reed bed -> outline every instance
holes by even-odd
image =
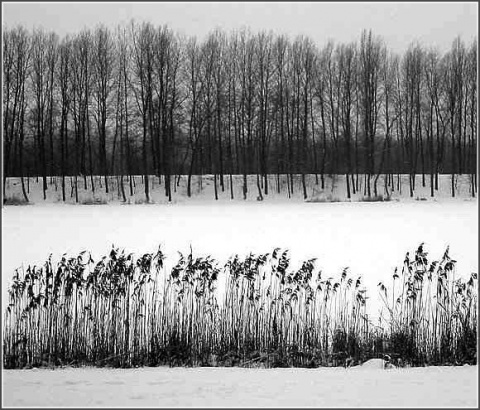
[[[192,251],[187,255],[180,254],[172,268],[165,268],[162,250],[137,257],[115,247],[96,263],[86,251],[72,257],[64,255],[54,267],[51,255],[42,266],[29,266],[15,271],[3,324],[3,368],[22,368],[65,365],[88,365],[121,367],[166,365],[177,366],[315,367],[348,365],[362,362],[373,357],[385,357],[399,365],[450,364],[476,363],[477,277],[474,273],[467,282],[455,278],[455,263],[446,252],[439,262],[428,263],[426,253],[420,245],[412,261],[407,254],[401,274],[394,273],[391,288],[379,283],[380,294],[385,305],[377,325],[366,314],[367,295],[360,277],[352,277],[346,268],[337,278],[327,277],[315,269],[315,259],[304,261],[298,269],[291,269],[288,250],[275,249],[272,253],[231,257],[223,267],[210,256],[195,257]],[[224,287],[218,290],[221,279]]]
[[[467,281],[456,277],[456,261],[450,257],[448,247],[440,260],[428,263],[427,254],[422,243],[416,251],[413,258],[407,253],[400,274],[397,269],[393,274],[390,292],[383,283],[379,283],[380,294],[386,308],[381,317],[385,328],[384,343],[397,360],[404,361],[411,365],[476,364],[477,358],[477,314],[478,286],[477,273],[472,273]]]

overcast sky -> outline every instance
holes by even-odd
[[[231,2],[221,3],[213,2],[105,3],[76,3],[72,2],[58,3],[2,3],[3,23],[10,27],[20,23],[29,29],[39,25],[63,35],[76,32],[86,26],[92,27],[101,22],[111,27],[127,22],[132,18],[138,21],[150,21],[156,25],[167,24],[176,31],[201,37],[218,26],[226,30],[248,26],[254,32],[264,29],[293,36],[300,34],[308,35],[321,47],[331,38],[337,42],[348,42],[358,40],[362,29],[372,29],[375,34],[383,36],[388,47],[401,53],[413,41],[417,40],[426,46],[436,46],[443,50],[448,49],[456,36],[460,35],[466,42],[470,42],[478,32],[478,6],[477,2],[423,3],[360,3],[282,2],[278,3],[264,2]]]

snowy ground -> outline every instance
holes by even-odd
[[[2,210],[2,310],[5,309],[7,286],[15,268],[32,264],[42,264],[51,252],[55,263],[65,252],[71,255],[87,249],[97,259],[108,252],[113,244],[139,255],[146,252],[155,252],[159,244],[171,263],[177,261],[177,251],[188,253],[191,245],[195,255],[211,255],[223,264],[233,254],[261,253],[270,252],[276,247],[288,248],[292,257],[292,269],[298,268],[300,261],[315,257],[324,277],[338,277],[344,267],[350,267],[350,274],[355,277],[361,275],[368,291],[370,312],[374,314],[380,306],[377,290],[378,281],[389,282],[395,266],[401,267],[406,252],[413,253],[418,245],[424,241],[431,260],[440,258],[449,244],[451,257],[457,260],[457,275],[468,277],[471,272],[478,272],[478,200],[469,198],[468,185],[459,185],[460,197],[450,199],[448,193],[448,179],[443,179],[441,190],[434,200],[428,198],[428,190],[416,193],[413,199],[408,198],[408,186],[404,185],[400,201],[382,202],[327,202],[337,199],[342,187],[312,193],[317,202],[304,202],[297,188],[295,200],[286,199],[286,189],[281,196],[271,196],[263,202],[256,201],[252,187],[247,201],[241,200],[241,187],[237,186],[236,201],[231,201],[226,191],[218,202],[213,200],[211,181],[203,181],[208,188],[189,199],[180,193],[173,204],[166,204],[158,185],[154,205],[122,205],[115,192],[107,205],[75,206],[58,202],[59,191],[50,190],[47,201],[43,201],[39,185],[31,183],[32,206],[4,206]],[[283,407],[306,406],[319,407],[424,406],[477,407],[478,385],[477,366],[380,370],[376,368],[281,369],[201,368],[191,369],[179,368],[107,369],[3,370],[3,406],[118,406],[129,407],[152,406],[234,406]],[[6,196],[20,188],[12,180]],[[130,202],[140,202],[141,190]]]
[[[51,407],[223,407],[474,407],[478,407],[478,366],[394,369],[384,370],[366,366],[348,369],[340,368],[296,369],[189,368],[98,369],[93,368],[42,370],[13,370],[3,371],[3,406],[8,407],[46,406]]]
[[[451,198],[451,175],[439,175],[439,190],[434,192],[434,197],[430,197],[430,176],[426,175],[424,188],[421,175],[416,175],[414,196],[410,198],[409,175],[394,176],[394,192],[390,187],[386,189],[385,176],[381,175],[377,182],[377,194],[385,199],[404,202],[421,201],[457,201],[471,198],[471,175],[456,175],[454,179],[455,198]],[[199,202],[204,203],[232,203],[230,180],[229,176],[224,176],[224,192],[221,188],[219,178],[217,176],[217,187],[218,201],[215,201],[214,175],[192,176],[191,185],[191,197],[187,197],[187,176],[175,177],[175,185],[172,178],[172,204]],[[324,189],[318,176],[318,185],[314,175],[305,175],[307,195],[306,202],[362,202],[366,196],[366,184],[364,176],[359,176],[358,181],[359,190],[348,198],[345,175],[324,175]],[[121,203],[123,200],[120,189],[120,177],[109,177],[109,191],[107,195],[103,177],[94,176],[94,189],[93,191],[90,177],[86,177],[86,187],[84,177],[77,179],[79,204],[100,202],[105,203]],[[289,191],[286,175],[268,175],[268,195],[264,194],[262,179],[261,183],[263,200],[270,203],[287,202],[285,203],[304,202],[303,189],[300,175],[293,175],[293,188]],[[43,198],[43,182],[41,178],[25,178],[25,187],[30,202],[35,204],[54,203],[62,203],[61,177],[48,178],[47,183],[46,199]],[[257,202],[259,195],[256,175],[247,176],[248,191],[244,201],[243,196],[243,175],[232,175],[233,202]],[[145,202],[144,187],[141,176],[133,176],[133,193],[131,197],[127,177],[123,178],[127,203],[132,205]],[[165,195],[164,177],[149,176],[150,201],[156,204],[170,203]],[[23,196],[20,178],[7,178],[5,198],[22,200]],[[65,181],[66,185],[66,203],[75,204],[74,179],[68,176]],[[374,176],[371,180],[372,195],[374,195]],[[277,192],[277,183],[280,187],[280,192]]]
[[[471,272],[478,272],[478,218],[476,201],[457,200],[444,202],[415,201],[411,202],[353,203],[277,203],[255,202],[210,203],[192,202],[173,205],[141,205],[129,206],[117,204],[84,206],[53,204],[26,206],[7,206],[3,207],[2,273],[3,297],[14,269],[24,264],[42,264],[51,252],[54,261],[58,261],[63,253],[75,254],[82,250],[89,250],[96,259],[108,252],[113,244],[139,255],[146,252],[155,252],[160,244],[167,257],[167,262],[175,263],[178,257],[177,250],[187,254],[191,244],[195,255],[211,255],[223,264],[232,254],[262,253],[271,252],[276,247],[289,248],[292,258],[292,268],[299,268],[300,261],[314,257],[318,258],[315,266],[323,271],[324,277],[338,277],[344,267],[349,267],[351,276],[361,276],[371,298],[367,303],[374,309],[378,298],[377,285],[380,280],[390,284],[395,266],[401,267],[407,251],[412,254],[422,241],[432,260],[441,258],[446,247],[450,244],[450,255],[457,260],[457,275],[468,277]]]

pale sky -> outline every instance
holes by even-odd
[[[284,33],[294,37],[299,34],[310,36],[320,48],[330,39],[343,43],[359,40],[362,29],[372,29],[374,34],[382,36],[390,49],[402,53],[412,41],[418,41],[425,46],[432,46],[444,51],[450,48],[453,39],[459,35],[468,43],[478,34],[478,2],[400,2],[396,3],[320,2],[179,2],[93,2],[87,3],[75,2],[53,3],[46,2],[18,3],[2,2],[3,25],[12,26],[20,24],[30,29],[38,25],[54,31],[60,35],[77,32],[84,27],[93,27],[99,23],[103,23],[110,27],[129,22],[132,17],[137,21],[149,21],[157,25],[166,24],[176,31],[189,35],[196,35],[201,39],[214,28],[219,27],[227,30],[247,26],[254,32],[262,30],[272,30],[277,34]]]

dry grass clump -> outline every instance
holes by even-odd
[[[31,203],[27,200],[24,198],[14,195],[8,197],[4,197],[3,204],[6,205],[11,205],[15,206],[24,205],[30,205]]]
[[[365,290],[360,288],[361,282],[359,277],[355,282],[352,278],[347,278],[347,270],[343,272],[339,281],[335,281],[331,278],[323,279],[320,271],[314,279],[314,259],[305,261],[297,271],[288,271],[290,261],[286,250],[282,253],[276,248],[271,256],[267,254],[255,256],[251,254],[242,261],[236,256],[227,262],[227,286],[222,311],[221,334],[226,336],[221,343],[222,355],[236,356],[238,364],[254,359],[265,362],[267,366],[308,366],[331,365],[339,354],[354,355],[358,352],[344,344],[335,344],[333,335],[337,332],[343,332],[350,335],[357,343],[361,343],[368,332],[368,323],[365,313]]]
[[[364,196],[359,199],[362,202],[387,202],[391,201],[391,196],[375,195],[371,196]]]
[[[81,202],[82,205],[107,205],[108,203],[108,201],[106,199],[102,198],[85,198],[87,199],[83,199]]]
[[[144,198],[135,198],[134,203],[136,205],[150,205],[155,203],[151,200],[148,200]]]
[[[339,197],[329,194],[325,196],[316,196],[305,200],[305,202],[312,203],[331,203],[342,202],[342,201]]]
[[[104,198],[86,198],[79,202],[83,205],[108,205],[108,201]]]
[[[166,365],[175,366],[215,366],[310,367],[343,365],[385,355],[412,364],[476,363],[477,277],[473,274],[467,283],[454,279],[454,263],[446,252],[441,262],[429,265],[421,246],[412,262],[407,255],[401,276],[394,274],[391,294],[382,283],[380,289],[386,308],[379,326],[373,326],[366,313],[366,291],[361,284],[361,278],[350,277],[346,268],[336,280],[315,271],[315,259],[307,260],[297,269],[291,269],[288,253],[277,248],[272,253],[231,257],[222,269],[213,258],[180,254],[177,262],[168,272],[164,265],[164,256],[160,249],[137,258],[115,248],[96,263],[85,251],[74,257],[63,256],[55,267],[50,257],[43,265],[15,271],[13,283],[9,290],[9,303],[4,317],[3,363],[5,368],[20,368],[45,365],[84,364],[121,367]],[[218,295],[217,286],[220,275],[226,275],[223,295]]]

